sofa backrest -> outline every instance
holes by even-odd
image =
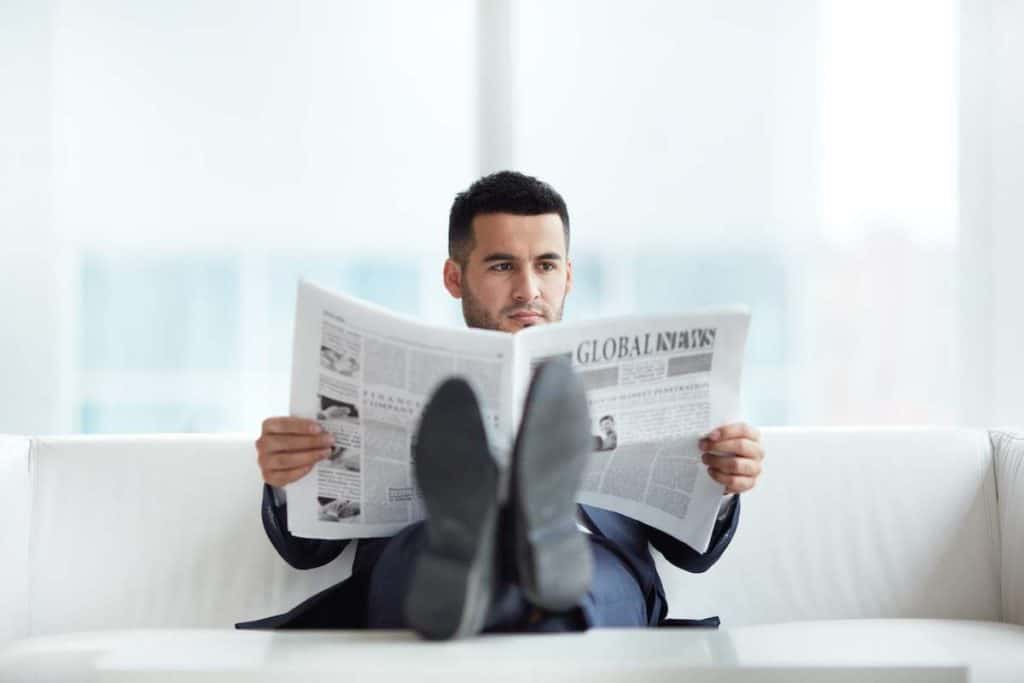
[[[32,493],[28,593],[30,614],[26,632],[33,635],[101,628],[194,626],[229,627],[236,621],[265,616],[290,607],[349,573],[351,552],[316,570],[298,573],[283,563],[266,540],[259,516],[262,485],[256,465],[252,436],[176,436],[34,438],[31,451]]]
[[[718,615],[731,626],[797,620],[849,618],[945,618],[1001,620],[999,522],[991,451],[987,431],[954,429],[815,429],[765,429],[764,441],[768,454],[758,487],[742,496],[742,521],[730,548],[706,575],[687,575],[659,559],[673,617]]]
[[[285,610],[348,574],[351,552],[312,572],[292,570],[278,557],[266,539],[259,518],[261,486],[251,437],[178,435],[133,437],[0,438],[0,485],[8,514],[0,515],[4,561],[0,566],[0,610],[15,617],[0,627],[0,638],[100,628],[220,626]],[[765,440],[769,455],[759,487],[742,496],[743,520],[732,546],[710,572],[693,576],[661,562],[673,616],[720,615],[727,626],[790,620],[868,617],[940,617],[1000,620],[1000,537],[992,457],[987,432],[949,429],[766,429]]]

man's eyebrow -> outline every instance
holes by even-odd
[[[483,262],[502,261],[514,261],[518,258],[511,254],[501,253],[493,253],[483,258]]]
[[[516,261],[520,259],[513,254],[501,253],[493,253],[483,258],[483,262],[504,261]],[[535,260],[552,260],[557,261],[562,259],[561,255],[556,252],[547,252],[536,257]]]

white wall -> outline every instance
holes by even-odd
[[[992,421],[997,424],[1024,425],[1024,266],[1024,128],[1024,80],[1021,75],[1024,58],[1024,3],[993,1],[991,42],[993,59],[991,67],[991,158],[992,292],[993,388]]]
[[[128,244],[167,247],[252,244],[273,247],[313,244],[349,248],[435,247],[431,230],[444,219],[453,189],[465,184],[476,172],[475,7],[471,0],[431,4],[406,1],[278,3],[188,0],[174,3],[109,0],[105,3],[56,2],[53,24],[54,219],[58,232],[88,244]]]
[[[1020,423],[1024,322],[1018,314],[1022,280],[1022,166],[1021,5],[991,0],[979,3],[710,0],[683,3],[598,1],[306,2],[47,2],[22,1],[0,5],[0,93],[18,93],[0,105],[1,336],[0,432],[72,431],[82,398],[190,396],[230,407],[234,427],[284,405],[284,370],[265,359],[285,356],[281,322],[266,315],[268,265],[276,255],[322,250],[370,259],[402,253],[422,281],[419,314],[438,322],[458,315],[437,284],[450,198],[482,172],[512,165],[551,181],[570,201],[579,274],[601,267],[599,289],[573,293],[572,315],[619,313],[704,298],[758,295],[728,263],[658,294],[654,302],[638,283],[649,257],[675,258],[682,272],[718,253],[737,253],[784,271],[773,305],[757,310],[747,382],[756,398],[776,401],[786,422],[804,424],[867,422]],[[238,368],[214,376],[199,370],[129,373],[82,370],[79,317],[82,255],[177,257],[197,253],[237,254],[243,303]],[[781,349],[758,348],[770,336]]]
[[[576,206],[575,220],[582,237],[590,233],[607,249],[652,244],[738,244],[776,239],[780,201],[798,185],[806,196],[814,197],[814,165],[818,147],[814,60],[816,1],[800,0],[768,4],[750,1],[670,3],[654,2],[527,2],[517,4],[518,157],[521,164],[552,180]],[[796,156],[802,163],[788,167],[792,175],[773,172]]]
[[[1024,61],[1024,4],[988,0],[961,3],[960,66],[960,169],[962,265],[966,286],[961,303],[962,330],[961,345],[965,366],[963,389],[967,398],[966,422],[982,425],[1024,425],[1024,353],[1024,316],[1020,315],[1024,296],[1024,270],[1021,266],[1024,249],[1024,104],[1024,84],[1020,77],[1020,66]]]
[[[52,53],[51,9],[47,3],[0,3],[0,429],[34,432],[56,431],[67,416],[63,412],[66,378],[70,375],[66,350],[66,327],[62,324],[60,264],[62,249],[52,223],[52,141],[50,132]]]

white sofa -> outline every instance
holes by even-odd
[[[765,429],[766,470],[757,488],[743,496],[741,528],[721,561],[707,573],[692,575],[662,564],[673,617],[721,616],[723,630],[794,621],[869,619],[969,620],[1024,626],[1024,439],[1010,432],[939,428],[777,429]],[[259,518],[261,486],[251,437],[177,435],[55,438],[0,437],[0,496],[6,511],[0,518],[0,652],[32,637],[102,629],[199,628],[229,629],[234,622],[281,612],[345,575],[352,558],[349,550],[328,566],[306,572],[290,569],[267,543]],[[1003,657],[1024,676],[1024,628],[1013,626],[1006,652],[957,653],[961,659]],[[973,680],[997,680],[989,663],[971,660]]]

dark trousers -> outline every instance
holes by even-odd
[[[594,571],[590,589],[582,599],[579,610],[561,614],[544,613],[534,609],[514,582],[514,572],[509,561],[500,563],[496,588],[484,628],[486,632],[529,631],[546,632],[580,630],[590,627],[621,627],[654,625],[640,584],[627,562],[602,538],[590,536]],[[367,612],[367,627],[381,629],[406,628],[403,612],[403,603],[411,578],[416,559],[425,540],[425,530],[422,522],[408,526],[392,538],[363,540],[361,551],[377,554],[368,575]]]

